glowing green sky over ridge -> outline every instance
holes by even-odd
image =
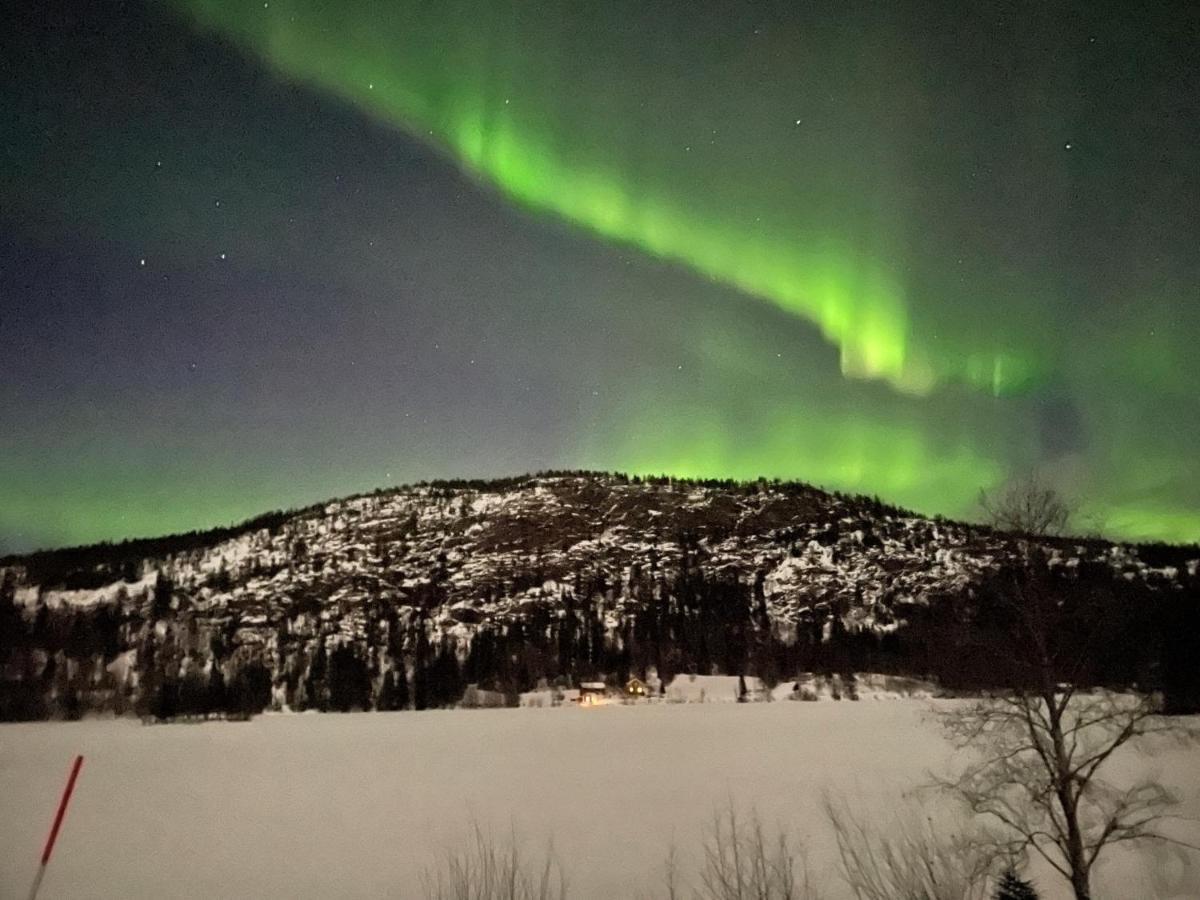
[[[1200,540],[1200,206],[1200,68],[1195,66],[1196,10],[1185,5],[841,0],[543,2],[539,0],[222,0],[42,5],[29,5],[0,36],[7,75],[0,96],[0,452],[0,551],[224,524],[260,512],[420,479],[579,468],[743,478],[778,477],[879,496],[927,514],[978,517],[978,491],[1037,470],[1075,500],[1079,530],[1139,539]]]
[[[991,320],[950,331],[938,314],[938,302],[964,302],[967,298],[909,297],[907,244],[923,240],[907,219],[912,190],[888,161],[894,150],[919,140],[889,106],[907,100],[885,65],[896,49],[876,47],[869,33],[849,61],[815,59],[806,66],[785,63],[754,86],[739,83],[757,64],[733,51],[698,61],[662,52],[668,23],[701,41],[698,56],[720,36],[721,23],[662,22],[630,2],[605,4],[570,24],[559,5],[456,2],[387,6],[358,2],[323,5],[277,1],[268,5],[199,0],[182,4],[200,20],[231,35],[285,74],[331,91],[442,147],[469,169],[528,207],[553,212],[605,238],[627,242],[774,304],[815,324],[840,351],[842,373],[850,377],[884,379],[906,393],[925,394],[944,380],[965,382],[998,395],[1022,389],[1046,373],[1040,337],[1008,329],[1027,297],[994,295]],[[865,86],[882,96],[865,102],[850,96]],[[785,35],[801,52],[810,46],[804,35]],[[816,139],[807,135],[803,115],[810,114]]]

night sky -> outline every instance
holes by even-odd
[[[1200,540],[1200,15],[1195,4],[880,2],[435,2],[171,0],[163,3],[20,3],[0,33],[0,552],[225,524],[264,511],[413,480],[582,467],[720,477],[784,476],[870,494],[930,513],[975,516],[978,490],[1036,470],[1077,502],[1076,528],[1132,539]]]

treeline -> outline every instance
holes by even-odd
[[[446,588],[437,577],[413,590],[403,607],[374,597],[330,609],[315,598],[294,598],[289,607],[247,624],[235,610],[210,619],[192,609],[190,598],[162,576],[144,598],[82,609],[37,607],[31,616],[15,604],[11,577],[0,588],[0,719],[74,718],[89,710],[158,718],[252,714],[269,707],[324,711],[426,709],[457,704],[468,684],[500,693],[515,705],[517,694],[543,683],[566,687],[594,679],[619,684],[655,669],[664,683],[677,673],[755,674],[770,686],[804,671],[836,676],[866,671],[929,678],[951,690],[978,691],[1013,679],[1003,669],[1010,618],[1032,591],[1048,592],[1057,600],[1050,657],[1061,662],[1062,681],[1163,691],[1171,712],[1200,712],[1200,584],[1194,575],[1180,589],[1127,580],[1107,566],[1050,567],[1043,558],[996,572],[974,588],[917,605],[886,597],[876,605],[876,627],[857,627],[854,607],[862,600],[814,601],[788,623],[769,618],[762,574],[748,578],[699,566],[700,546],[683,540],[681,560],[668,571],[635,566],[621,583],[579,573],[555,595],[531,601],[506,621],[480,621],[445,629]],[[506,587],[514,593],[542,580],[533,570]],[[455,613],[470,622],[470,610]]]
[[[170,556],[210,547],[245,534],[265,529],[274,536],[291,519],[324,509],[324,503],[301,509],[271,511],[234,525],[202,530],[197,530],[154,538],[141,538],[48,550],[0,558],[0,567],[19,565],[25,569],[27,580],[31,583],[71,590],[95,589],[119,580],[131,583],[140,580],[142,567],[147,559],[164,559]]]
[[[946,597],[911,619],[901,633],[905,641],[923,648],[929,670],[945,687],[979,692],[1001,684],[1036,689],[1043,685],[1021,682],[1031,676],[1018,665],[1031,648],[1012,648],[1006,635],[1017,633],[1019,620],[1035,614],[1050,621],[1024,622],[1046,636],[1046,646],[1037,648],[1055,682],[1120,690],[1133,687],[1145,692],[1162,692],[1168,713],[1200,713],[1200,578],[1195,572],[1164,585],[1127,578],[1106,564],[1081,561],[1076,567],[1050,566],[1044,556],[1036,552],[1025,567],[1010,566],[990,574],[975,589]]]

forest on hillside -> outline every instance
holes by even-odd
[[[701,571],[685,538],[679,566],[649,571],[634,567],[622,584],[580,573],[554,597],[526,607],[517,619],[437,627],[447,588],[438,574],[418,587],[403,606],[371,596],[329,607],[318,597],[293,596],[289,605],[267,615],[244,616],[234,607],[218,617],[198,615],[185,591],[160,574],[150,591],[85,608],[18,605],[10,573],[0,589],[0,720],[75,719],[88,713],[137,714],[151,720],[214,715],[248,716],[269,708],[326,711],[424,709],[457,705],[468,685],[502,694],[515,706],[517,694],[540,685],[571,686],[598,679],[617,685],[654,669],[664,682],[677,673],[753,674],[770,686],[804,672],[848,676],[861,671],[931,678],[949,692],[978,692],[1002,685],[994,654],[978,651],[1004,642],[1013,597],[1033,590],[1054,598],[1053,658],[1063,661],[1062,679],[1081,684],[1162,692],[1169,712],[1200,712],[1200,679],[1193,661],[1200,656],[1200,584],[1169,588],[1128,580],[1104,565],[1057,570],[1036,552],[1025,565],[1003,567],[969,589],[894,608],[892,621],[874,629],[848,628],[844,609],[825,604],[803,610],[784,626],[768,617],[762,579]],[[617,595],[633,602],[618,619],[611,615]]]

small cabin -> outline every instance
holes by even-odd
[[[502,692],[480,689],[477,684],[468,684],[459,705],[464,708],[500,708],[507,706],[507,699]]]
[[[583,706],[592,705],[596,705],[605,701],[607,697],[607,685],[603,682],[581,682],[579,690],[579,704]]]
[[[650,691],[646,683],[636,677],[631,677],[625,687],[625,692],[628,697],[637,699],[650,696]]]

